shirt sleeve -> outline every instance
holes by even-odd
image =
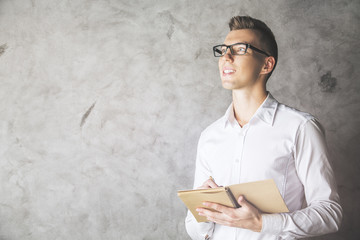
[[[298,210],[291,213],[269,214],[262,215],[263,225],[262,232],[277,235],[282,239],[292,239],[308,237],[319,235],[327,234],[338,230],[342,219],[342,209],[339,202],[340,202],[333,171],[329,162],[328,153],[323,129],[315,119],[311,119],[299,128],[294,148],[294,158],[298,176],[304,187],[305,198],[307,205],[304,209]]]
[[[185,220],[185,224],[187,232],[193,240],[204,240],[210,238],[213,232],[214,228],[214,223],[210,222],[206,222],[198,223],[190,211],[189,210],[187,216]],[[193,187],[194,189],[200,187],[211,175],[211,171],[201,153],[202,149],[203,135],[201,135],[199,141],[197,150],[196,165],[194,185]]]

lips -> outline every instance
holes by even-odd
[[[228,67],[224,67],[222,70],[222,72],[224,76],[229,75],[230,75],[236,72],[236,70],[232,68]]]

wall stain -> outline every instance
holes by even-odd
[[[202,53],[202,49],[201,48],[197,50],[195,54],[195,60],[199,58]]]
[[[168,30],[167,35],[167,36],[170,40],[174,32],[174,24],[171,24]]]
[[[164,11],[160,13],[159,12],[160,17],[164,18],[166,21],[170,23],[170,25],[166,35],[167,35],[168,38],[171,39],[173,34],[175,30],[175,19],[171,13],[170,11]]]
[[[331,71],[328,71],[327,73],[322,76],[318,84],[320,87],[322,92],[334,92],[337,84],[337,79],[331,76]]]
[[[4,45],[0,45],[0,56],[4,54],[6,49],[8,48],[7,44],[2,44]]]
[[[81,120],[80,127],[82,128],[91,112],[95,106],[96,102],[96,100],[92,105],[86,112],[83,116]]]

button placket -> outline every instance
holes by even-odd
[[[239,175],[239,171],[240,165],[239,167],[240,162],[239,149],[242,149],[240,140],[239,142],[239,137],[238,137],[241,131],[241,130],[240,126],[234,133],[233,138],[233,165],[232,174],[232,178],[231,180],[233,184],[238,183]]]
[[[233,182],[235,183],[239,183],[241,170],[241,165],[243,146],[243,139],[244,135],[243,134],[243,130],[241,129],[237,134],[236,138],[237,140],[236,148],[238,148],[234,151],[236,151],[235,158],[235,172]]]
[[[237,159],[238,163],[237,170],[236,176],[237,174],[236,181],[237,183],[241,183],[241,170],[243,158],[243,153],[244,149],[245,139],[249,126],[247,125],[245,125],[238,134],[239,142],[239,147]]]

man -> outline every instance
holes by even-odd
[[[230,32],[226,37],[224,43],[213,48],[215,57],[219,57],[219,69],[223,87],[232,91],[233,101],[224,116],[203,131],[198,144],[194,188],[211,188],[233,184],[270,179],[274,180],[290,212],[277,214],[262,213],[242,196],[237,200],[242,207],[236,209],[209,202],[204,203],[205,207],[215,209],[217,212],[201,208],[197,209],[199,215],[207,217],[208,222],[198,223],[189,211],[186,220],[186,229],[192,239],[209,239],[220,240],[241,239],[245,240],[260,239],[294,239],[330,233],[338,230],[342,217],[342,213],[333,173],[328,158],[328,154],[323,131],[320,125],[313,116],[278,103],[266,89],[266,83],[277,63],[277,45],[273,33],[262,21],[246,16],[236,16],[229,21]]]

